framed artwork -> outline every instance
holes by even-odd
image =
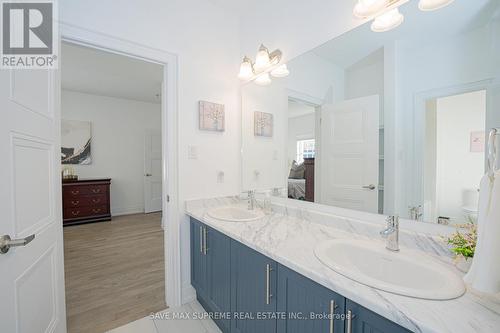
[[[199,129],[207,131],[214,131],[223,132],[225,129],[225,114],[224,105],[205,101],[199,101]]]
[[[470,152],[484,152],[485,150],[485,131],[473,131],[475,132],[471,132],[470,139]]]
[[[61,122],[61,163],[65,164],[88,165],[92,163],[91,150],[91,143],[92,139],[91,128],[91,122],[86,121],[64,120],[64,118]]]
[[[255,111],[254,114],[254,136],[272,137],[273,135],[273,114],[263,112]]]

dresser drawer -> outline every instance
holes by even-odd
[[[108,185],[94,184],[96,185],[83,185],[65,186],[63,189],[63,197],[67,198],[71,198],[78,197],[84,195],[94,195],[103,194],[107,193]]]
[[[105,215],[109,214],[108,206],[104,205],[100,205],[98,206],[92,206],[82,207],[68,208],[64,209],[63,219],[75,219],[88,217],[95,216]]]
[[[69,196],[64,197],[63,204],[64,209],[71,208],[77,208],[91,206],[107,205],[108,201],[108,197],[104,194],[97,195],[82,195],[69,197]]]

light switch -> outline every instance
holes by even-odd
[[[190,146],[192,145],[188,146],[188,159],[195,160],[199,157],[198,156],[197,146]]]

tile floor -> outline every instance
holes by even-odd
[[[211,319],[193,319],[194,315],[200,317],[202,313],[206,313],[200,304],[196,301],[177,308],[168,309],[159,313],[155,318],[146,317],[107,332],[110,333],[222,333]],[[189,316],[189,319],[161,319],[161,313],[169,313],[171,314],[164,317],[171,317],[174,313],[183,316]]]

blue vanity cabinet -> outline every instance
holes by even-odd
[[[191,219],[191,282],[197,293],[197,299],[207,312],[221,314],[230,312],[230,292],[231,260],[230,251],[231,239],[219,232],[201,223],[194,219]],[[223,332],[230,332],[230,316],[220,316],[213,316],[216,323]]]
[[[198,295],[206,296],[208,284],[207,277],[207,261],[204,252],[204,248],[205,226],[191,217],[190,226],[190,240],[191,262],[191,284],[196,290]]]
[[[278,265],[278,296],[277,309],[279,313],[285,313],[286,317],[282,320],[278,320],[278,333],[301,333],[305,332],[312,333],[344,333],[344,320],[345,298],[338,294],[289,269],[281,265]]]
[[[351,319],[347,318],[346,321],[346,333],[410,333],[412,332],[387,319],[373,312],[350,300],[346,300],[346,316],[351,315]]]
[[[231,333],[272,333],[276,332],[277,326],[276,312],[277,306],[277,266],[276,262],[243,245],[236,241],[231,241],[231,265],[232,269],[231,280],[231,310],[233,317],[231,328]]]

